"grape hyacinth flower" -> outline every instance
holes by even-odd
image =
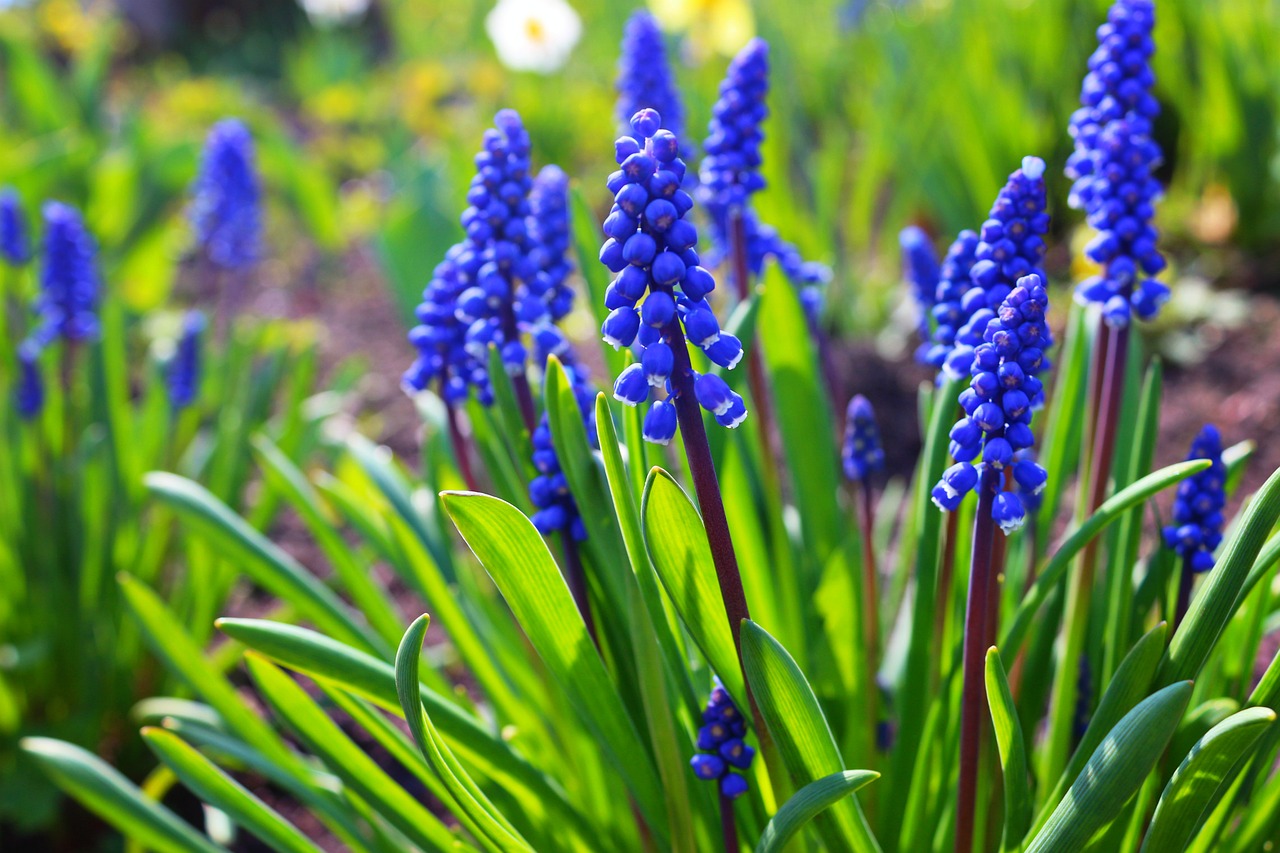
[[[18,195],[12,188],[4,188],[0,193],[0,257],[12,267],[21,267],[31,260],[31,251],[26,225]]]
[[[726,228],[729,215],[746,207],[752,194],[766,186],[759,170],[762,163],[760,148],[763,140],[762,123],[768,115],[766,100],[769,87],[769,47],[764,40],[755,37],[730,62],[725,79],[721,82],[705,145],[705,154],[700,169],[700,196],[712,220]]]
[[[1159,112],[1159,104],[1151,93],[1155,78],[1149,63],[1155,49],[1152,35],[1155,11],[1152,0],[1117,0],[1110,10],[1107,21],[1097,31],[1098,47],[1090,58],[1081,93],[1081,107],[1072,116],[1069,129],[1076,149],[1067,162],[1066,175],[1074,180],[1069,200],[1071,207],[1084,210],[1089,224],[1099,232],[1085,250],[1089,259],[1103,267],[1103,272],[1080,283],[1075,294],[1080,301],[1100,305],[1106,323],[1117,328],[1126,326],[1134,314],[1141,320],[1152,320],[1169,296],[1168,287],[1153,278],[1166,266],[1157,248],[1158,233],[1152,223],[1155,204],[1164,191],[1153,173],[1163,159],[1160,147],[1152,137],[1152,125]]]
[[[1218,428],[1211,424],[1204,426],[1193,442],[1187,460],[1207,459],[1212,463],[1209,468],[1194,475],[1179,484],[1173,508],[1173,524],[1164,527],[1163,534],[1166,545],[1182,557],[1192,572],[1203,573],[1214,567],[1213,553],[1221,543],[1224,518],[1226,469],[1222,457],[1222,441]]]
[[[41,323],[35,334],[38,344],[43,346],[60,337],[71,343],[92,339],[97,335],[99,327],[97,313],[99,281],[95,266],[96,245],[83,223],[80,213],[74,207],[51,200],[43,208],[45,231],[43,266],[40,276],[40,293],[34,307],[41,318]]]
[[[259,257],[261,232],[260,189],[252,137],[247,127],[239,119],[224,119],[213,126],[207,137],[197,177],[193,184],[190,217],[199,243],[213,264],[223,269],[239,269],[252,265]]]
[[[1020,278],[1034,274],[1043,281],[1047,278],[1041,268],[1045,247],[1044,235],[1049,225],[1043,176],[1046,164],[1038,157],[1026,157],[999,193],[987,219],[981,227],[967,286],[957,294],[949,290],[944,298],[943,285],[939,285],[939,298],[934,310],[939,326],[939,339],[955,335],[952,347],[940,365],[948,377],[961,378],[969,375],[975,348],[981,343],[988,324]]]
[[[916,353],[917,361],[925,362],[929,348],[931,312],[937,298],[938,288],[941,278],[941,268],[932,243],[925,231],[917,226],[908,226],[899,233],[899,242],[902,253],[904,275],[919,312],[917,328],[922,342]]]
[[[981,240],[974,230],[962,230],[949,248],[940,268],[938,284],[935,289],[930,309],[933,320],[933,332],[927,346],[922,346],[923,354],[921,360],[926,364],[939,369],[939,384],[947,376],[941,370],[956,344],[956,335],[966,319],[962,306],[962,298],[971,286],[970,273],[977,260],[976,251]]]
[[[168,397],[174,410],[180,410],[190,405],[196,398],[199,388],[201,369],[201,341],[207,324],[204,314],[196,310],[191,310],[184,317],[176,351],[167,368]]]
[[[717,676],[703,715],[704,726],[699,728],[696,741],[698,752],[689,762],[698,778],[709,781],[717,781],[720,794],[729,799],[737,798],[748,790],[748,782],[742,773],[750,768],[756,750],[744,743],[747,731],[744,719]]]
[[[38,359],[41,349],[36,341],[29,339],[19,346],[17,353],[19,372],[18,380],[15,391],[15,408],[22,419],[29,420],[39,413],[44,404],[44,386],[38,363]]]
[[[1049,301],[1041,276],[1034,274],[1019,279],[1015,288],[1005,296],[997,312],[986,320],[982,343],[973,349],[970,384],[958,398],[965,415],[951,430],[950,454],[956,461],[932,491],[934,502],[945,511],[956,511],[963,497],[978,484],[979,472],[975,460],[999,473],[1000,489],[993,502],[992,518],[1007,535],[1024,523],[1026,511],[1019,493],[1003,490],[1006,471],[1010,471],[1019,486],[1034,493],[1042,490],[1048,475],[1038,463],[1025,459],[1015,460],[1015,454],[1033,446],[1035,440],[1030,427],[1034,401],[1043,393],[1038,375],[1044,364],[1043,348],[1049,336],[1045,318]]]
[[[569,178],[557,165],[545,165],[534,178],[529,198],[530,210],[528,229],[533,264],[546,279],[546,302],[551,321],[557,322],[570,312],[574,295],[568,281],[573,265],[570,258]]]
[[[630,134],[630,118],[643,108],[656,110],[663,118],[665,127],[678,137],[684,134],[684,107],[670,67],[661,29],[656,19],[648,11],[638,10],[631,15],[625,26],[618,66],[616,86],[618,97],[616,112],[622,134]]]
[[[565,531],[575,541],[584,541],[588,536],[578,508],[561,468],[553,442],[548,415],[544,412],[532,436],[534,466],[538,473],[529,484],[530,499],[537,510],[530,519],[542,535]],[[558,355],[574,393],[590,439],[594,445],[598,440],[594,424],[596,391],[589,381],[586,369],[577,359],[570,349]]]
[[[845,477],[852,481],[861,482],[884,469],[885,459],[874,411],[869,401],[863,395],[856,395],[850,401],[847,408],[842,458]]]
[[[698,263],[696,228],[687,217],[694,200],[680,187],[687,167],[678,155],[678,139],[662,126],[658,112],[645,108],[632,117],[633,136],[621,136],[615,144],[619,169],[607,179],[616,200],[603,228],[608,238],[600,251],[600,261],[617,276],[606,291],[606,306],[611,311],[601,327],[604,340],[616,348],[637,344],[638,361],[616,377],[614,398],[634,407],[649,399],[651,388],[666,387],[669,399],[656,401],[648,410],[644,426],[644,439],[666,445],[676,433],[677,415],[673,399],[689,393],[726,428],[739,426],[748,415],[742,398],[714,373],[700,374],[690,366],[685,341],[700,347],[712,362],[727,370],[736,367],[744,352],[737,337],[722,330],[706,298],[716,285],[712,275]],[[645,139],[642,148],[635,138]]]
[[[466,351],[466,327],[456,316],[456,302],[464,287],[464,281],[478,269],[477,257],[464,243],[453,246],[435,268],[416,311],[418,323],[410,332],[408,338],[418,350],[418,356],[402,378],[402,385],[407,393],[422,392],[435,380],[439,380],[441,396],[451,405],[463,404],[471,387],[476,390],[478,399],[485,405],[493,403],[492,391],[485,366]],[[464,266],[471,269],[470,273],[462,272]]]

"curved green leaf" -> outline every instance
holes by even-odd
[[[1234,714],[1214,727],[1199,740],[1182,761],[1168,782],[1157,805],[1141,849],[1142,853],[1184,850],[1202,821],[1205,811],[1221,787],[1230,783],[1242,757],[1267,727],[1275,721],[1277,715],[1269,708],[1250,708]]]
[[[1017,850],[1032,818],[1032,806],[1026,752],[1019,719],[1007,678],[998,650],[991,646],[986,655],[985,677],[986,689],[1004,780],[1005,811],[1002,850]]]
[[[748,679],[761,713],[795,785],[806,786],[824,777],[844,772],[843,761],[826,719],[809,684],[791,656],[769,633],[752,621],[744,620],[742,627],[743,656]],[[880,848],[869,828],[855,797],[834,803],[829,812],[815,817],[815,826],[831,849],[850,849],[863,853],[878,853]]]
[[[148,726],[142,729],[141,735],[151,749],[200,800],[225,812],[238,824],[280,853],[319,853],[319,849],[296,828],[198,751],[175,734],[160,728]]]
[[[769,822],[757,843],[754,853],[781,853],[797,832],[807,823],[824,810],[878,778],[880,774],[872,771],[857,770],[838,772],[812,782],[797,792],[783,805]]]
[[[128,838],[136,840],[151,849],[165,853],[218,853],[226,850],[208,839],[168,809],[150,799],[124,776],[88,751],[68,743],[51,738],[29,737],[21,740],[21,747],[56,784],[88,809],[112,825]]]
[[[1031,841],[1025,853],[1076,853],[1084,849],[1093,835],[1120,815],[1126,803],[1137,792],[1165,749],[1185,711],[1192,692],[1192,684],[1188,681],[1170,685],[1143,700],[1109,732],[1039,833]]]

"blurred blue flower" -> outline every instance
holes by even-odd
[[[1031,275],[1046,279],[1041,267],[1045,249],[1044,235],[1049,225],[1043,176],[1046,164],[1039,158],[1027,156],[1002,189],[980,230],[967,285],[956,293],[945,278],[933,311],[938,323],[937,341],[953,338],[953,344],[942,360],[941,367],[948,377],[961,378],[969,375],[976,347],[981,343],[989,322],[1020,278]]]
[[[197,310],[191,310],[184,316],[180,335],[174,355],[167,367],[168,396],[173,409],[179,410],[191,404],[197,397],[201,375],[201,341],[207,324],[204,314]]]
[[[42,409],[44,401],[44,386],[38,363],[41,348],[37,342],[29,339],[18,346],[17,355],[19,370],[18,380],[15,389],[15,407],[21,418],[25,420],[33,418]]]
[[[418,356],[402,378],[403,386],[408,393],[424,391],[434,380],[439,380],[441,396],[452,405],[464,403],[470,388],[476,388],[478,398],[485,406],[492,403],[492,391],[484,363],[477,360],[465,348],[467,326],[456,317],[456,302],[465,285],[464,281],[474,275],[479,266],[478,257],[464,242],[451,247],[442,261],[435,267],[431,279],[424,290],[423,300],[416,308],[417,325],[409,332],[408,340],[418,349]],[[468,267],[470,272],[463,274],[462,266]]]
[[[1007,535],[1024,523],[1026,510],[1018,491],[1005,491],[1005,473],[1010,470],[1020,489],[1036,493],[1043,489],[1048,475],[1037,462],[1016,455],[1035,444],[1030,426],[1034,401],[1044,393],[1037,375],[1043,368],[1044,350],[1049,334],[1045,317],[1048,307],[1048,296],[1040,274],[1023,276],[984,323],[981,342],[972,351],[969,386],[958,397],[965,415],[950,431],[950,454],[957,463],[946,471],[932,493],[934,501],[943,511],[955,511],[966,493],[975,487],[979,478],[975,461],[1000,471],[999,490],[993,509],[993,518]]]
[[[1187,460],[1211,459],[1211,467],[1181,482],[1177,491],[1173,509],[1173,524],[1164,527],[1163,534],[1166,545],[1188,561],[1193,572],[1203,572],[1214,568],[1214,552],[1221,543],[1224,520],[1226,468],[1222,458],[1222,440],[1218,430],[1212,423],[1204,426],[1192,444]]]
[[[971,287],[970,273],[976,261],[976,250],[981,241],[977,233],[971,230],[964,230],[959,233],[947,252],[940,269],[938,283],[934,292],[930,313],[933,319],[933,330],[928,346],[921,346],[923,362],[940,370],[939,381],[945,378],[941,370],[956,344],[956,337],[959,329],[967,319],[962,306],[962,297]]]
[[[571,311],[574,293],[569,284],[569,276],[573,268],[570,247],[569,178],[557,165],[545,165],[534,178],[529,198],[530,212],[528,223],[531,257],[534,265],[546,278],[544,299],[552,322],[559,321]]]
[[[605,305],[611,311],[602,325],[603,340],[617,348],[635,345],[639,361],[629,366],[614,382],[614,397],[631,406],[648,401],[651,388],[665,387],[669,397],[674,391],[669,381],[676,362],[673,346],[683,347],[686,340],[703,349],[710,361],[728,370],[736,366],[744,353],[739,339],[722,330],[705,297],[715,288],[714,278],[701,266],[697,251],[697,229],[687,217],[694,201],[681,187],[686,170],[675,135],[661,127],[661,116],[646,108],[632,118],[633,136],[622,136],[615,142],[615,158],[620,167],[606,182],[616,201],[603,227],[607,238],[600,252],[600,261],[616,275],[606,292]],[[693,384],[698,402],[724,427],[737,427],[746,417],[745,403],[718,375],[694,373]],[[665,444],[674,436],[676,425],[674,408],[660,400],[646,415],[644,437],[651,442]]]
[[[721,794],[731,799],[741,796],[749,788],[743,773],[749,769],[756,751],[745,743],[747,729],[742,715],[717,677],[703,713],[703,725],[697,732],[696,748],[700,751],[692,757],[690,764],[699,779],[718,782]]]
[[[96,244],[85,228],[79,212],[74,207],[51,200],[43,206],[45,230],[43,261],[40,277],[41,290],[34,307],[42,320],[34,335],[41,347],[60,337],[69,342],[79,342],[96,337],[99,327],[97,315],[99,280],[95,266]]]
[[[0,256],[10,265],[16,267],[24,265],[31,259],[31,248],[24,216],[18,194],[11,188],[4,188],[0,193]]]
[[[704,146],[705,154],[700,167],[700,197],[713,220],[726,221],[729,214],[744,207],[752,195],[766,184],[759,170],[762,162],[763,123],[769,112],[766,102],[769,86],[769,46],[764,40],[755,37],[730,62],[725,79],[721,82]]]
[[[917,328],[922,342],[917,352],[917,361],[926,362],[930,345],[930,316],[937,297],[938,286],[941,278],[941,268],[931,240],[923,229],[917,226],[908,226],[900,232],[899,239],[902,255],[904,276],[910,288],[919,313]]]
[[[847,408],[842,458],[845,476],[852,481],[862,481],[872,474],[883,471],[885,459],[874,411],[869,401],[863,395],[856,395],[850,401]]]
[[[1080,283],[1075,294],[1081,302],[1100,304],[1106,323],[1116,327],[1127,326],[1132,314],[1143,320],[1153,319],[1169,295],[1168,287],[1152,278],[1166,266],[1157,248],[1158,233],[1152,223],[1155,204],[1164,191],[1153,173],[1163,156],[1152,136],[1152,124],[1159,112],[1159,104],[1151,93],[1155,78],[1149,63],[1156,47],[1152,35],[1155,11],[1152,0],[1118,0],[1110,9],[1107,22],[1097,29],[1099,46],[1090,58],[1081,93],[1081,107],[1072,116],[1069,129],[1076,149],[1067,162],[1066,173],[1074,182],[1069,200],[1072,207],[1085,210],[1088,223],[1099,232],[1085,249],[1088,258],[1103,267],[1103,272]]]
[[[656,19],[647,10],[636,10],[626,22],[621,48],[616,85],[618,96],[616,114],[622,134],[630,134],[630,118],[642,109],[653,109],[663,117],[665,127],[678,137],[684,136],[684,106],[669,64],[662,31]]]
[[[239,119],[224,119],[213,126],[207,137],[197,177],[193,184],[190,217],[199,243],[212,263],[226,269],[243,268],[256,262],[260,253],[261,223],[259,179],[256,170],[253,140],[247,127]]]

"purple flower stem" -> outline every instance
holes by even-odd
[[[773,451],[772,429],[774,423],[758,335],[751,341],[744,342],[747,348],[748,385],[758,421],[762,470],[767,485],[776,490],[778,468]],[[739,300],[744,301],[751,297],[751,282],[744,219],[739,211],[732,214],[730,224],[733,276]]]
[[[595,646],[599,649],[600,644],[590,604],[584,569],[578,545],[568,528],[561,531],[561,537],[565,563],[566,580],[572,595]]]
[[[734,812],[734,802],[732,798],[719,794],[720,815],[722,832],[725,848],[725,853],[739,853],[740,847]]]
[[[999,567],[993,565],[995,530],[992,509],[998,489],[998,472],[988,466],[983,469],[977,488],[978,500],[973,537],[972,560],[967,599],[963,652],[963,685],[961,713],[960,758],[955,844],[955,853],[971,853],[974,839],[974,827],[984,722],[987,716],[985,681],[985,655],[987,648],[987,627],[990,586]]]
[[[1195,573],[1192,567],[1192,561],[1189,556],[1183,558],[1179,582],[1179,586],[1174,617],[1171,627],[1171,632],[1175,632],[1185,616],[1188,609],[1194,582]]]
[[[472,466],[468,446],[462,434],[456,408],[452,403],[446,402],[446,407],[448,426],[453,453],[458,464],[459,470],[468,489],[474,492],[480,491],[479,484]]]

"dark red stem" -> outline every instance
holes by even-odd
[[[721,824],[725,853],[739,853],[740,847],[735,818],[733,800],[721,794],[719,798]]]
[[[461,430],[456,410],[452,403],[446,402],[447,419],[452,449],[461,474],[467,487],[470,491],[477,492],[481,489],[471,464],[469,449]]]
[[[566,528],[561,534],[566,567],[566,581],[588,631],[597,648],[599,648],[599,640],[591,609],[585,574],[577,542]]]
[[[987,716],[985,682],[985,656],[987,648],[987,625],[990,588],[993,578],[993,562],[995,531],[992,509],[998,488],[998,472],[989,466],[984,468],[978,484],[978,502],[973,535],[972,560],[967,599],[963,653],[963,680],[959,777],[955,845],[955,853],[972,853],[983,724]]]

